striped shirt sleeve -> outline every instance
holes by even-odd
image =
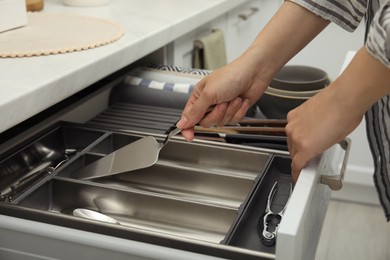
[[[369,52],[370,53],[379,60],[386,66],[390,68],[390,36],[389,38],[390,32],[390,1],[385,2],[381,7],[375,15],[371,24],[370,27],[366,42],[366,47]]]
[[[367,6],[367,0],[289,0],[292,2],[296,3],[318,15],[325,19],[335,23],[340,26],[344,29],[351,32],[355,30],[361,21],[364,16]]]

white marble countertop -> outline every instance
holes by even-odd
[[[0,133],[10,128],[92,84],[118,70],[126,66],[174,40],[188,32],[244,3],[242,0],[112,0],[109,5],[97,7],[72,7],[64,6],[61,0],[45,0],[44,12],[59,12],[74,13],[97,17],[107,18],[122,24],[125,29],[125,35],[119,40],[111,44],[97,48],[79,52],[38,57],[22,58],[0,58]]]

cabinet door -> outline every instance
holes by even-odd
[[[228,62],[232,61],[245,51],[250,45],[264,26],[278,9],[283,0],[251,0],[240,5],[240,6],[225,14],[220,16],[213,20],[179,38],[167,46],[167,63],[170,64],[183,67],[192,67],[193,44],[194,40],[210,33],[214,29],[221,29],[225,34],[225,40]]]
[[[339,174],[344,173],[349,150],[349,142],[346,142],[344,147],[338,144],[325,151],[321,156],[315,160],[311,161],[308,166],[303,169],[296,184],[293,192],[290,198],[282,221],[278,233],[278,239],[276,245],[276,260],[310,260],[315,258],[318,243],[326,214],[331,193],[331,189],[326,185],[321,183],[325,175],[330,176],[327,180],[336,180]],[[341,183],[337,181],[337,186]]]
[[[276,12],[283,1],[279,0],[252,0],[231,11],[227,15],[227,21],[226,42],[227,54],[229,62],[235,59],[245,51],[250,45],[264,26]]]
[[[226,15],[224,14],[203,25],[194,30],[189,32],[168,45],[167,48],[167,64],[175,65],[180,67],[189,68],[193,67],[193,59],[194,41],[213,32],[211,30],[217,29],[222,30],[225,34],[226,28]]]

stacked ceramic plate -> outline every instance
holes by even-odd
[[[325,71],[314,67],[295,65],[287,65],[281,69],[277,75],[274,78],[264,94],[257,103],[260,109],[267,118],[283,119],[286,118],[288,112],[300,105],[326,87],[330,82],[328,75]]]

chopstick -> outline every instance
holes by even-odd
[[[194,128],[195,132],[199,132],[216,133],[234,134],[238,134],[239,133],[238,131],[233,129],[229,129],[225,127],[207,127],[195,126]]]
[[[285,135],[285,125],[287,124],[287,120],[273,119],[244,119],[239,122],[239,125],[234,126],[214,127],[207,127],[195,126],[195,132],[201,133],[202,132],[216,133],[235,134],[243,134],[247,133],[254,134],[277,135]]]
[[[236,134],[240,134],[247,133],[256,134],[281,135],[285,135],[285,128],[283,127],[247,127],[243,126],[219,127],[209,127],[211,128],[195,126],[195,132],[211,132],[215,133]]]
[[[244,125],[250,125],[255,126],[253,125],[262,126],[273,126],[277,127],[278,126],[283,127],[287,124],[287,120],[283,119],[259,119],[247,118],[243,118],[239,123],[239,125],[243,126]]]

